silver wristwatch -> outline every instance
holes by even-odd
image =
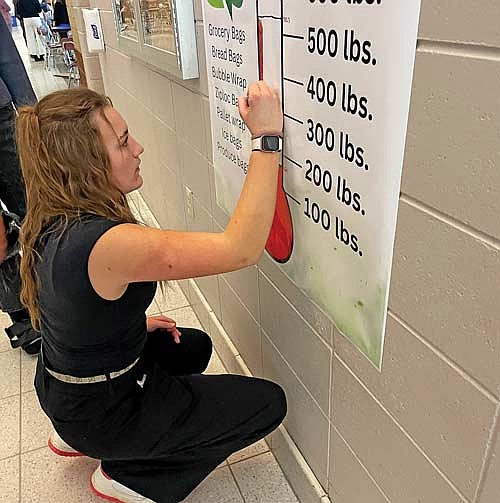
[[[281,152],[282,148],[283,140],[281,136],[275,135],[264,135],[259,137],[252,139],[252,151],[273,152]]]

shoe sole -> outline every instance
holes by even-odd
[[[51,439],[49,438],[48,442],[48,446],[51,451],[57,455],[63,457],[82,457],[85,455],[84,454],[77,452],[73,452],[63,451],[59,449],[53,444]]]
[[[93,494],[94,494],[98,497],[107,501],[110,501],[114,503],[125,503],[124,501],[114,497],[106,495],[97,490],[94,485],[93,480],[93,474],[90,479],[90,487]]]

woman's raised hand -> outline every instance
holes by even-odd
[[[247,96],[239,98],[239,111],[242,118],[245,122],[253,137],[257,137],[263,135],[282,135],[283,127],[283,115],[280,98],[278,92],[270,87],[263,81],[250,84]]]

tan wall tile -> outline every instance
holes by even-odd
[[[203,0],[194,0],[194,6],[195,20],[197,20],[202,21],[203,19],[201,1]]]
[[[229,286],[225,280],[220,278],[219,285],[220,289],[221,311],[221,321],[233,343],[237,348],[240,354],[252,373],[258,376],[262,375],[261,335],[258,323],[251,315],[239,298]]]
[[[213,314],[211,309],[205,301],[196,284],[194,289],[191,285],[195,282],[191,279],[185,280],[186,282],[184,286],[188,288],[185,292],[187,298],[189,296],[191,307],[200,321],[200,323],[204,328],[207,333],[211,334],[212,331],[210,319],[210,314]],[[218,351],[218,349],[215,338],[211,335],[214,351]],[[197,296],[199,291],[199,297]]]
[[[152,114],[148,114],[148,120],[152,127],[153,131],[152,142],[157,153],[159,162],[168,167],[175,173],[180,173],[180,165],[177,141],[176,132]]]
[[[209,161],[208,165],[209,167],[209,185],[212,197],[212,206],[213,216],[215,221],[222,229],[226,228],[230,220],[230,215],[227,214],[225,210],[220,207],[217,202],[217,191],[215,183],[215,175],[213,163]]]
[[[259,295],[258,274],[258,270],[256,266],[252,266],[241,270],[221,275],[236,293],[255,319],[260,323]]]
[[[212,133],[211,124],[210,107],[208,99],[202,98],[202,108],[204,125],[206,137],[207,155],[208,160],[213,163],[213,154]]]
[[[130,64],[130,57],[124,54],[118,50],[108,46],[106,52],[102,57],[104,59],[105,63],[103,67],[103,72],[106,73],[106,77],[109,81],[114,83],[125,89],[122,69]]]
[[[184,200],[182,190],[182,185],[177,174],[168,167],[161,165],[162,173],[164,182],[163,193],[163,199],[168,209],[169,217],[171,212],[178,218],[184,219]]]
[[[83,57],[91,57],[97,55],[94,53],[90,53],[88,48],[87,41],[85,34],[85,32],[79,32],[75,30],[73,36],[75,38],[75,36],[79,39],[77,40],[75,39],[75,45],[81,53]]]
[[[83,59],[84,60],[85,72],[87,80],[102,80],[101,68],[99,58],[98,56],[84,56]]]
[[[144,183],[140,191],[142,196],[156,218],[157,221],[163,225],[169,221],[168,209],[162,196],[162,190],[158,181],[158,175],[162,175],[162,171],[156,166],[156,164],[146,150],[141,157],[141,173]]]
[[[202,97],[177,84],[173,84],[173,98],[175,118],[175,124],[177,135],[194,147],[199,152],[206,157],[206,138],[202,116]]]
[[[264,377],[269,379],[281,385],[286,392],[288,407],[288,412],[284,422],[286,428],[322,486],[327,488],[327,479],[328,437],[329,421],[303,385],[289,367],[265,333],[262,331],[262,342]]]
[[[332,343],[332,338],[333,326],[332,322],[303,291],[301,291],[289,277],[285,274],[280,266],[264,251],[258,265],[260,270],[264,272],[278,288],[281,292],[294,307],[307,321],[330,347]]]
[[[419,33],[419,37],[442,40],[474,43],[500,47],[500,29],[498,21],[500,17],[500,4],[495,0],[422,0],[422,8]]]
[[[217,317],[211,310],[208,314],[210,333],[213,343],[225,367],[229,373],[241,373],[239,366],[237,364],[237,358],[236,360],[237,351],[233,344],[231,347],[226,344],[227,333]],[[203,310],[202,304],[193,299],[193,308],[196,312]]]
[[[213,223],[211,215],[207,211],[196,197],[193,197],[193,203],[194,215],[192,216],[187,214],[187,207],[186,198],[184,198],[184,209],[186,216],[187,229],[194,232],[212,232],[213,228]]]
[[[391,501],[410,503],[463,503],[462,499],[402,431],[399,427],[360,384],[336,357],[334,367],[333,406],[332,422],[353,451]]]
[[[132,58],[129,65],[124,68],[125,73],[124,77],[125,83],[125,88],[148,109],[152,109],[151,98],[148,86],[148,75],[150,70],[143,65],[142,62],[134,58]]]
[[[210,190],[206,190],[209,186],[208,175],[209,177],[208,161],[198,152],[182,139],[178,139],[178,150],[180,158],[180,168],[179,172],[183,184],[188,186],[194,193],[195,197],[202,203],[206,210],[211,211],[212,206]]]
[[[221,320],[221,308],[219,286],[219,278],[216,276],[206,276],[208,277],[196,278],[195,281],[208,303],[211,307],[217,317]]]
[[[72,26],[72,29],[75,30],[75,29],[79,32],[85,32],[85,26],[83,20],[82,7],[75,7],[77,8],[73,8],[73,18],[75,22]]]
[[[334,345],[337,354],[414,440],[462,492],[472,499],[480,477],[483,457],[497,404],[482,393],[466,379],[390,316],[387,327],[382,372],[376,370],[346,338],[336,334]]]
[[[273,453],[286,476],[297,497],[301,503],[328,503],[325,489],[320,484],[308,464],[285,428],[282,424],[268,437],[268,441]]]
[[[100,11],[101,23],[104,35],[104,40],[107,48],[112,47],[118,50],[118,42],[116,32],[116,28],[114,19],[112,11]]]
[[[171,128],[175,129],[174,105],[172,95],[172,82],[164,76],[151,70],[148,75],[149,81],[149,90],[151,94],[151,107],[153,114],[160,119]]]
[[[472,376],[495,394],[499,393],[500,377],[500,318],[498,314],[498,276],[500,269],[500,251],[481,242],[467,234],[402,201],[399,211],[390,299],[391,310]]]
[[[87,84],[88,88],[93,90],[101,94],[105,94],[104,84],[103,83],[102,79],[87,79]]]
[[[111,11],[113,7],[113,0],[91,0],[93,9],[94,8],[98,8],[105,11]]]
[[[333,426],[331,432],[330,461],[329,492],[330,500],[336,503],[390,503],[389,501],[377,486],[364,467],[352,452]]]
[[[500,103],[496,87],[491,82],[500,82],[500,66],[497,61],[418,52],[415,75],[402,184],[403,192],[487,234],[500,238],[500,227],[497,220],[500,209],[500,151],[498,147],[500,135]]]
[[[264,274],[260,273],[259,278],[259,286],[262,326],[268,336],[292,368],[311,394],[318,402],[325,415],[329,414],[331,351],[322,340],[311,328],[293,307],[280,293]]]

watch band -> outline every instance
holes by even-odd
[[[263,135],[252,139],[252,151],[273,152],[282,152],[283,141],[282,137],[277,135]]]

